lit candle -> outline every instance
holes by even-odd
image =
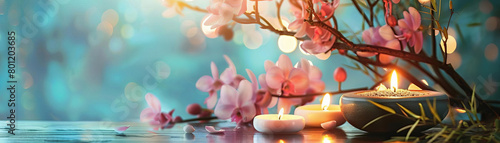
[[[322,105],[317,104],[300,106],[301,107],[296,108],[294,113],[305,118],[306,126],[309,127],[321,127],[321,123],[322,123],[330,121],[335,120],[338,126],[342,125],[345,121],[339,105],[330,105],[330,96],[331,95],[327,94],[323,97]]]
[[[254,118],[253,124],[255,129],[260,132],[267,133],[292,133],[301,131],[304,128],[305,124],[304,118],[300,116],[295,115],[283,114],[283,109],[282,107],[279,113],[280,114],[267,114],[259,115]]]
[[[439,92],[424,90],[414,90],[398,89],[398,77],[396,71],[393,71],[390,82],[391,83],[390,88],[386,88],[382,83],[374,90],[358,91],[344,94],[341,98],[341,110],[346,120],[355,127],[362,130],[373,133],[395,133],[400,129],[414,123],[414,119],[425,115],[427,123],[432,126],[418,126],[412,131],[419,132],[425,130],[433,126],[436,120],[439,121],[444,118],[448,111],[448,99],[447,95]],[[375,119],[382,116],[388,116],[373,122]],[[394,114],[402,115],[401,117]],[[434,110],[432,112],[430,108]]]

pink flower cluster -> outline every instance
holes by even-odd
[[[380,27],[371,27],[362,33],[362,38],[365,43],[368,44],[384,47],[395,50],[399,50],[404,49],[407,44],[411,47],[413,47],[414,52],[418,54],[421,52],[423,43],[423,34],[419,29],[421,22],[421,17],[418,11],[414,8],[410,7],[408,11],[403,11],[404,19],[399,19],[396,26],[385,25]],[[395,57],[383,54],[379,54],[379,62],[386,64],[391,62]],[[357,52],[358,56],[369,57],[377,55],[377,53],[363,52]]]
[[[320,27],[312,26],[307,22],[303,21],[309,19],[312,14],[308,12],[309,6],[306,1],[300,0],[299,1],[301,7],[297,7],[292,5],[291,11],[295,16],[296,20],[289,24],[289,29],[293,30],[297,30],[296,37],[304,37],[306,34],[311,40],[306,40],[300,45],[303,50],[311,54],[317,54],[324,53],[328,52],[334,43],[336,39],[336,37],[326,30]],[[316,13],[318,17],[312,18],[315,20],[319,20],[324,21],[326,25],[332,26],[331,22],[327,19],[331,17],[334,13],[335,9],[338,7],[340,0],[333,0],[333,2],[327,2],[319,0],[313,0],[313,3],[317,4],[319,3]]]
[[[150,107],[146,108],[141,112],[140,117],[141,122],[148,122],[153,128],[155,130],[173,127],[173,123],[178,122],[183,120],[178,116],[174,118],[172,117],[174,110],[172,110],[167,113],[161,111],[161,104],[157,97],[150,93],[145,94],[145,98],[149,106]]]
[[[315,98],[299,98],[289,99],[281,98],[279,100],[271,94],[283,96],[296,96],[309,93],[322,92],[325,88],[325,83],[321,81],[322,73],[318,68],[310,64],[309,60],[301,59],[295,68],[287,55],[281,55],[276,63],[269,61],[265,61],[265,67],[266,73],[260,75],[258,79],[251,70],[246,70],[250,81],[246,80],[243,76],[237,74],[236,69],[229,57],[224,56],[229,66],[221,75],[219,80],[216,65],[212,61],[212,77],[208,76],[204,76],[199,79],[196,85],[198,89],[205,92],[209,92],[209,96],[205,102],[209,107],[216,104],[214,114],[220,119],[230,119],[234,122],[241,123],[251,122],[254,116],[263,113],[268,113],[268,109],[278,104],[278,109],[284,108],[287,114],[292,105],[301,105],[313,101]],[[217,103],[213,103],[217,97],[217,90],[221,89],[220,98]],[[261,87],[259,89],[259,83]]]

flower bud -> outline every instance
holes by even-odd
[[[334,76],[333,74],[335,81],[340,82],[344,82],[346,80],[347,74],[346,76],[346,71],[343,69],[345,68],[339,67],[334,71]]]
[[[449,7],[451,11],[453,9],[452,0],[449,1]]]
[[[391,27],[392,27],[396,26],[397,22],[396,18],[392,15],[388,15],[387,17],[386,15],[386,23]]]
[[[189,105],[188,105],[186,109],[187,112],[192,115],[197,115],[201,113],[202,111],[202,109],[200,105],[196,103],[194,103]]]

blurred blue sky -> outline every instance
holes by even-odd
[[[247,77],[245,69],[250,69],[258,75],[264,73],[264,60],[276,61],[283,52],[278,48],[277,42],[278,36],[267,31],[259,30],[255,25],[245,26],[236,25],[234,39],[226,42],[223,37],[213,38],[206,38],[200,29],[201,21],[205,14],[184,10],[184,16],[161,14],[168,9],[157,0],[134,1],[130,0],[110,0],[106,1],[92,0],[79,1],[57,0],[48,1],[20,0],[16,1],[0,0],[0,43],[6,43],[8,31],[15,31],[17,35],[17,73],[18,87],[16,112],[19,119],[30,120],[89,120],[138,121],[140,112],[147,106],[143,95],[149,91],[161,99],[163,111],[175,109],[174,115],[180,115],[186,118],[194,117],[187,114],[184,108],[191,103],[203,103],[208,94],[196,89],[195,83],[201,76],[210,74],[210,61],[215,61],[221,73],[227,66],[222,55],[228,55],[236,65],[239,74]],[[499,99],[498,83],[500,79],[498,55],[500,20],[500,3],[496,1],[477,1],[455,0],[453,4],[457,12],[452,19],[450,34],[457,39],[457,49],[450,57],[458,72],[470,83],[476,83],[484,99]],[[306,55],[297,50],[287,54],[295,64],[302,58],[310,60],[323,71],[323,80],[326,84],[326,91],[336,91],[337,83],[332,79],[334,69],[345,64],[352,65],[350,60],[337,54],[333,55],[326,60],[320,60],[314,56]],[[361,27],[361,18],[352,5],[342,5],[336,12],[341,30],[359,31]],[[358,71],[347,69],[348,75],[347,81],[343,85],[344,89],[370,86],[374,83],[365,75]],[[257,49],[248,49],[244,39],[252,41],[251,37],[245,36],[245,29],[255,29],[263,39]],[[0,50],[0,79],[3,88],[7,79],[6,44]],[[3,101],[9,100],[2,89],[0,115],[5,115],[7,111]],[[195,0],[186,2],[203,8],[208,5],[208,0]],[[285,8],[282,12],[287,19],[294,20],[293,16]],[[447,22],[449,11],[444,11],[441,17],[443,23]],[[423,50],[430,50],[430,42],[426,42]],[[275,2],[262,2],[271,8]],[[332,100],[338,104],[339,95]],[[422,13],[423,18],[429,16]],[[271,17],[276,15],[267,14]]]

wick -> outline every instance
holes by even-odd
[[[278,119],[281,120],[281,116],[282,118],[281,114],[279,117],[278,115]]]
[[[396,87],[393,87],[393,91],[396,92]]]

